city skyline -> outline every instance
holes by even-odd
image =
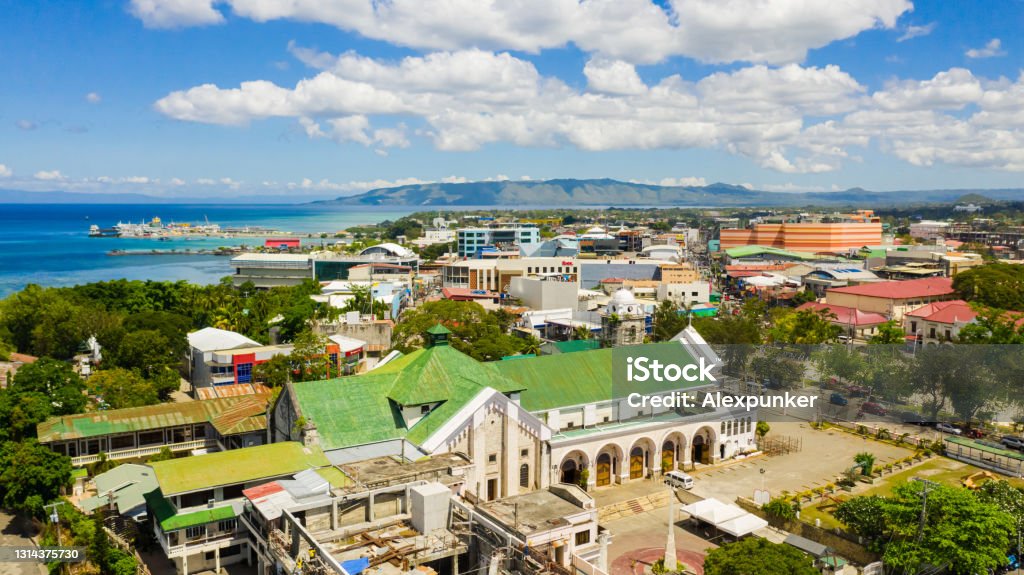
[[[1017,187],[1024,164],[1024,85],[1019,56],[1023,42],[1013,31],[1022,14],[1020,2],[994,2],[985,6],[876,0],[812,7],[796,2],[706,2],[697,0],[518,4],[448,3],[286,2],[134,0],[66,6],[56,3],[14,5],[0,27],[9,89],[0,94],[0,189],[128,192],[181,197],[261,196],[334,197],[390,185],[434,181],[605,177],[658,184],[704,185],[719,181],[771,191]]]

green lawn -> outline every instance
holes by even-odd
[[[875,479],[875,483],[868,489],[851,493],[839,491],[834,495],[838,498],[843,499],[859,496],[873,495],[886,496],[891,495],[894,486],[908,481],[914,477],[921,477],[950,486],[962,486],[961,480],[965,477],[983,470],[958,461],[936,456],[913,467]],[[815,519],[820,519],[823,528],[845,527],[832,516],[830,511],[834,503],[828,500],[820,501],[816,500],[813,504],[807,504],[801,511],[801,518],[813,525]],[[1009,481],[1013,486],[1024,487],[1024,480],[996,474],[997,478]]]

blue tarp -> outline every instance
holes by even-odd
[[[367,569],[369,566],[369,558],[364,558],[366,557],[345,561],[341,563],[342,568],[350,575],[356,575]]]

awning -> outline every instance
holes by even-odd
[[[757,530],[768,526],[768,522],[750,513],[747,513],[738,517],[726,521],[716,526],[719,530],[738,538],[749,534]]]
[[[817,542],[795,535],[791,534],[785,539],[784,543],[788,544],[814,556],[814,557],[819,558],[825,555],[828,551],[828,547]]]
[[[710,524],[717,526],[724,522],[741,516],[747,513],[742,509],[737,506],[725,503],[713,498],[709,498],[689,505],[683,506],[682,510],[693,517]]]

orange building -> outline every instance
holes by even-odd
[[[765,246],[800,252],[813,252],[840,253],[865,246],[882,245],[882,225],[876,218],[859,215],[858,219],[873,219],[877,221],[865,221],[830,223],[812,222],[794,222],[763,224],[756,224],[750,229],[720,229],[720,244],[722,249],[753,245]]]

